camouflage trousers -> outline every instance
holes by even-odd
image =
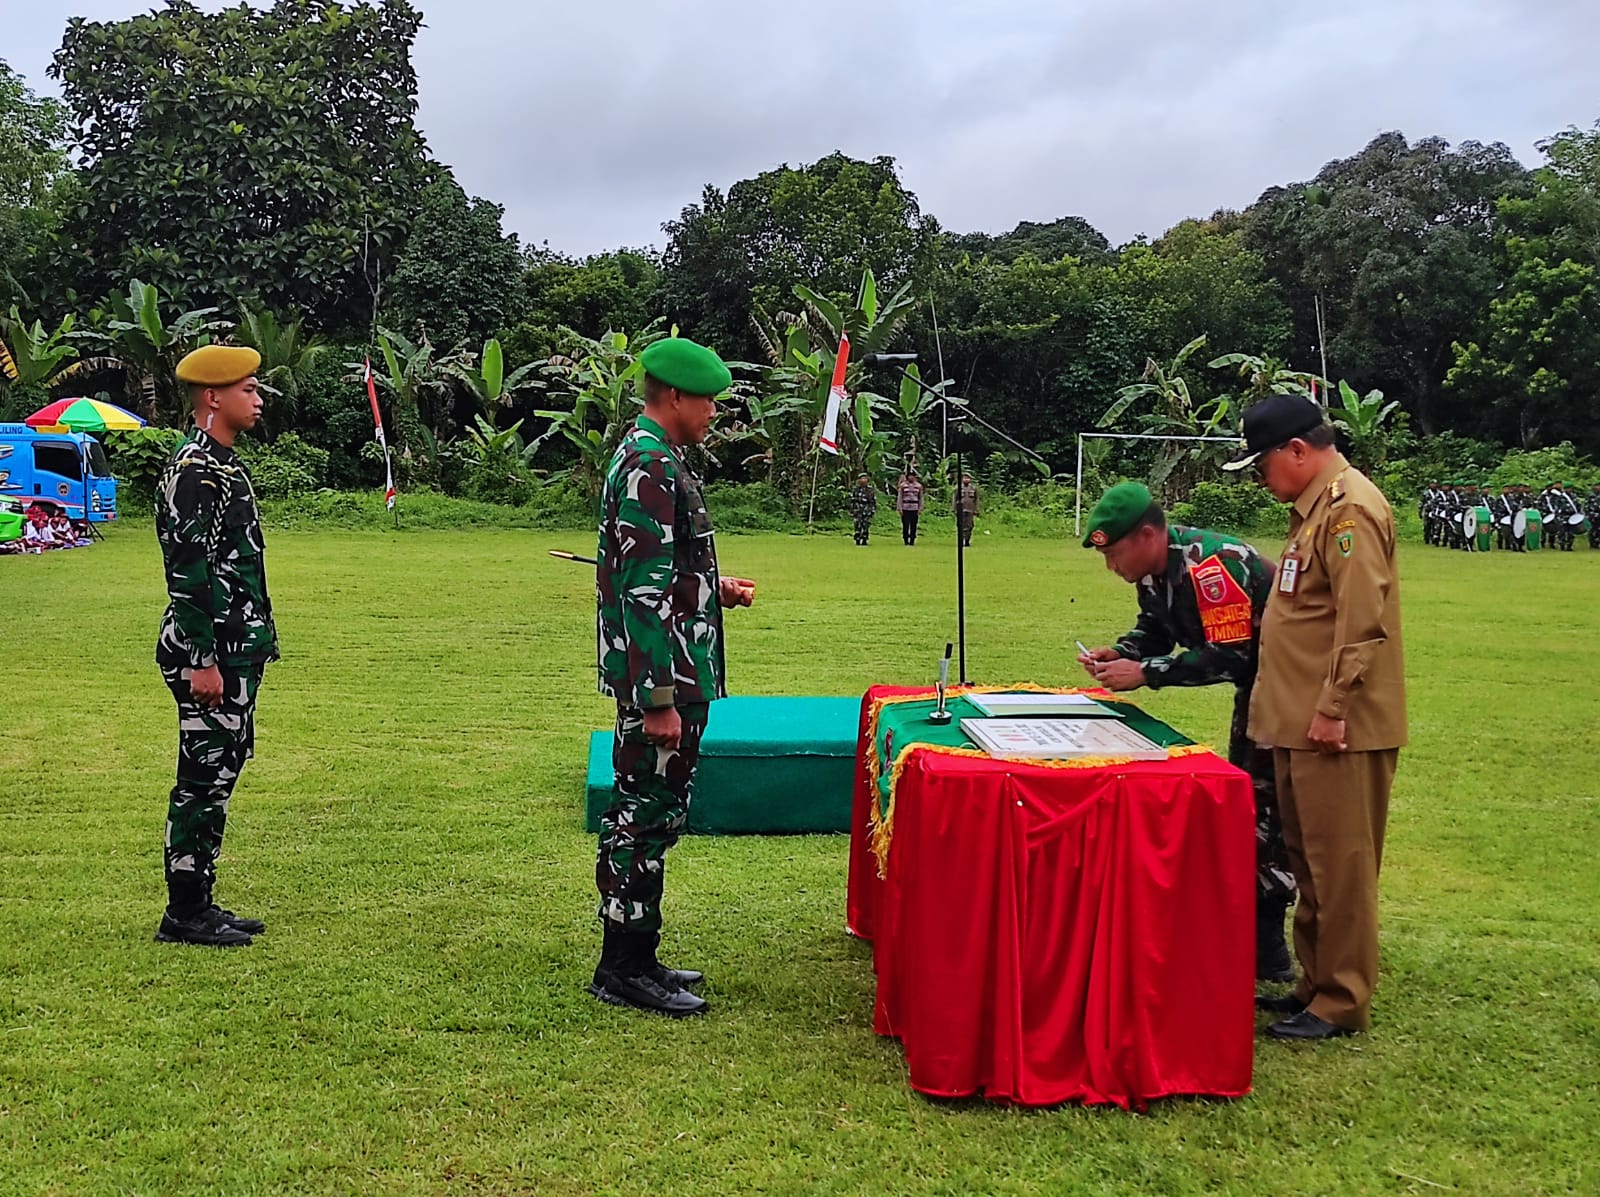
[[[600,899],[598,914],[604,926],[629,933],[660,931],[665,854],[686,828],[701,740],[710,710],[706,703],[678,707],[683,727],[679,747],[673,751],[651,744],[645,736],[642,710],[619,704],[613,745],[614,791],[612,803],[602,815],[595,879]]]
[[[871,515],[853,517],[855,544],[864,545],[868,543],[873,519]]]
[[[162,671],[178,707],[179,739],[176,785],[171,789],[165,835],[164,863],[170,904],[175,911],[206,903],[215,880],[215,866],[222,844],[230,796],[246,761],[253,755],[256,699],[265,665],[222,666],[223,703],[215,708],[196,703],[191,692],[188,668]]]
[[[1294,877],[1289,864],[1279,812],[1273,751],[1250,742],[1247,733],[1250,689],[1242,687],[1237,689],[1230,729],[1228,762],[1250,773],[1253,785],[1256,819],[1256,890],[1258,903],[1273,902],[1288,904],[1294,900],[1296,891]]]

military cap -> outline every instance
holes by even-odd
[[[1146,486],[1136,482],[1123,482],[1108,489],[1090,513],[1087,526],[1087,534],[1082,542],[1084,547],[1104,548],[1125,536],[1154,505],[1154,499]]]
[[[715,351],[683,338],[674,337],[657,341],[646,348],[639,357],[646,373],[668,386],[692,396],[715,396],[727,390],[732,382],[731,372]]]
[[[238,346],[208,345],[192,351],[179,362],[176,373],[179,381],[192,385],[215,387],[231,386],[254,375],[261,363],[261,355],[253,348]]]
[[[1253,465],[1263,453],[1303,436],[1324,423],[1324,413],[1317,403],[1306,395],[1275,394],[1254,405],[1245,412],[1242,421],[1243,441],[1241,455],[1221,467],[1226,471],[1238,471]]]

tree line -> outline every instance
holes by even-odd
[[[0,411],[9,418],[56,393],[97,390],[170,424],[178,415],[169,370],[179,351],[210,335],[257,343],[272,374],[267,436],[292,435],[328,454],[331,485],[371,480],[357,377],[371,357],[415,480],[441,486],[593,475],[594,459],[631,411],[630,367],[641,345],[676,328],[744,364],[718,466],[734,477],[764,477],[798,492],[840,330],[917,352],[927,374],[941,361],[952,393],[1067,472],[1079,430],[1160,421],[1179,381],[1192,411],[1297,374],[1344,380],[1349,398],[1381,392],[1401,452],[1442,436],[1478,446],[1600,448],[1595,376],[1600,365],[1600,126],[1554,131],[1529,169],[1503,145],[1384,134],[1306,180],[1268,189],[1251,207],[1182,221],[1159,237],[1118,246],[1076,215],[993,234],[946,231],[903,183],[893,158],[828,157],[716,186],[662,224],[663,244],[575,257],[506,233],[499,204],[467,194],[415,127],[417,80],[410,55],[423,14],[406,0],[376,4],[291,0],[206,14],[187,0],[120,22],[69,21],[51,69],[63,100],[43,98],[0,62]],[[849,468],[894,469],[935,438],[936,405],[892,376],[855,369]]]

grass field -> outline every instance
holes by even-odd
[[[686,839],[670,858],[667,907],[669,959],[708,971],[711,1017],[677,1024],[598,1005],[583,991],[599,942],[592,897],[593,841],[579,829],[586,732],[610,721],[593,687],[591,576],[544,555],[593,538],[535,531],[277,533],[267,559],[285,653],[262,689],[258,753],[234,800],[219,898],[271,925],[254,947],[225,953],[152,943],[162,900],[159,843],[176,737],[171,703],[150,660],[163,594],[153,534],[135,523],[93,549],[0,563],[0,1194],[1019,1193],[1594,1193],[1600,1190],[1600,735],[1600,552],[1476,558],[1407,544],[1402,562],[1413,742],[1402,756],[1385,859],[1383,980],[1371,1035],[1313,1048],[1258,1042],[1255,1095],[1235,1103],[1169,1101],[1142,1116],[1082,1107],[1032,1111],[924,1100],[908,1090],[899,1046],[873,1036],[870,952],[843,934],[847,841],[842,837]],[[954,624],[951,549],[882,535],[865,551],[845,537],[725,536],[723,568],[760,580],[759,606],[730,617],[730,681],[737,693],[857,694],[873,680],[926,680]],[[1132,623],[1132,591],[1069,543],[980,535],[970,558],[972,674],[980,681],[1074,681],[1071,639],[1102,643]],[[1221,738],[1230,696],[1219,690],[1145,694],[1147,708],[1199,738]]]

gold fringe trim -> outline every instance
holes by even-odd
[[[896,790],[912,753],[920,751],[941,755],[1010,762],[1051,769],[1087,769],[1111,767],[1135,763],[1135,758],[1123,756],[1097,756],[1058,760],[1011,757],[995,757],[980,749],[915,743],[907,746],[898,753],[891,768],[888,802],[880,817],[875,781],[871,793],[872,800],[869,813],[870,843],[876,862],[879,880],[886,879],[888,857],[893,835]],[[1211,746],[1202,743],[1169,747],[1166,751],[1168,759],[1215,753]]]

